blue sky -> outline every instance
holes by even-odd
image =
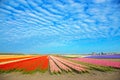
[[[120,52],[120,0],[0,0],[0,52],[4,52],[31,53],[82,53],[101,52]]]

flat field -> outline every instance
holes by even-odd
[[[57,55],[58,56],[48,55],[1,55],[0,58],[0,76],[0,80],[120,80],[120,59],[95,59],[79,57],[69,57]]]

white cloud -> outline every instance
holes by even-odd
[[[93,4],[85,2],[83,3],[77,3],[72,1],[64,2],[67,4],[63,4],[63,2],[56,1],[50,2],[48,3],[50,4],[43,4],[42,1],[20,1],[20,0],[15,2],[13,1],[7,4],[2,4],[2,6],[0,8],[1,13],[0,14],[1,18],[0,21],[1,25],[5,27],[7,29],[0,28],[3,30],[0,30],[3,36],[0,37],[6,39],[13,41],[15,39],[19,41],[22,39],[24,39],[31,38],[37,36],[42,38],[40,39],[49,38],[54,38],[54,36],[56,40],[71,40],[78,39],[89,38],[108,37],[118,35],[119,33],[120,32],[116,30],[119,28],[120,16],[118,15],[120,12],[116,6],[117,5],[105,4],[104,3],[107,0],[95,0],[95,3]],[[15,7],[19,5],[23,6],[23,10]],[[103,3],[102,7],[101,4],[95,4],[98,3]],[[114,29],[110,31],[110,28],[112,28]],[[11,28],[8,26],[12,26],[12,28]],[[5,13],[4,15],[3,17],[3,13]],[[14,4],[18,3],[17,4],[17,5]],[[87,6],[88,8],[85,7]],[[110,32],[110,36],[109,34]]]

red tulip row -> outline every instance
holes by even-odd
[[[116,68],[120,68],[120,62],[111,61],[103,60],[96,59],[84,58],[75,58],[72,60],[77,60],[77,61],[89,63],[98,65],[103,66],[107,66]]]
[[[63,72],[61,70],[67,71],[71,71],[74,70],[78,72],[85,71],[86,71],[85,66],[75,63],[72,62],[65,59],[53,56],[50,56],[50,71],[53,72]]]
[[[5,70],[3,71],[10,70],[14,70],[12,69],[18,70],[31,71],[33,71],[37,69],[42,70],[46,70],[48,67],[48,57],[46,56],[38,56],[40,57],[29,58],[29,59],[17,61],[5,64],[0,64],[0,70]]]

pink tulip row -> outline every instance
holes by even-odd
[[[74,70],[79,72],[83,71],[87,71],[86,70],[84,67],[80,67],[84,65],[80,65],[76,63],[74,63],[65,59],[59,58],[60,57],[50,56],[50,61],[51,59],[54,63],[55,62],[56,65],[60,67],[59,68],[65,71],[70,71]],[[54,70],[55,69],[51,69],[52,65],[50,68],[50,70]],[[58,71],[58,67],[56,71],[57,73]],[[55,71],[50,71],[53,72]],[[60,70],[59,72],[61,72]],[[51,63],[50,64],[51,66]],[[55,67],[54,66],[54,68],[55,68]]]
[[[50,57],[59,67],[61,69],[65,71],[72,71],[70,68],[63,64],[59,61],[54,58],[55,57],[50,56]]]
[[[61,58],[60,59],[60,60],[73,65],[79,67],[87,68],[87,66],[75,63],[65,59]],[[57,58],[57,57],[56,56],[56,58]]]
[[[64,64],[77,71],[81,72],[82,71],[86,71],[86,70],[83,65],[82,65],[75,63],[72,62],[65,59],[60,58],[56,57],[53,57]]]
[[[62,72],[59,68],[54,62],[51,58],[49,59],[50,69],[51,73],[58,72]]]
[[[96,59],[84,58],[75,58],[72,60],[77,60],[77,61],[89,63],[98,65],[103,66],[107,66],[116,68],[120,68],[120,62],[111,61],[103,60]]]

